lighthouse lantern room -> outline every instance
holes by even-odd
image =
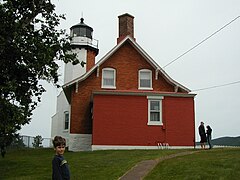
[[[98,46],[98,40],[94,39],[93,38],[93,28],[84,23],[84,19],[82,17],[79,24],[73,25],[70,29],[70,36],[71,38],[70,43],[72,48],[71,49],[71,53],[75,53],[76,54],[77,62],[79,63],[69,63],[65,64],[65,68],[64,83],[65,84],[81,76],[87,72],[95,63],[95,58],[97,55],[99,51]]]

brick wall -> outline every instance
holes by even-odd
[[[95,62],[96,52],[92,50],[88,49],[87,50],[87,58],[86,71],[89,71],[95,64]]]
[[[171,146],[194,146],[193,138],[194,140],[194,111],[193,98],[164,97],[163,104],[163,126],[151,126],[147,125],[148,119],[148,101],[146,96],[132,96],[102,95],[94,95],[94,111],[93,134],[93,145],[123,145],[156,146],[158,142],[167,143]]]
[[[165,136],[161,126],[147,126],[148,118],[148,104],[146,96],[116,96],[98,95],[94,97],[94,112],[93,135],[93,145],[138,145],[143,146],[152,145],[156,145],[158,141],[163,142]]]
[[[169,144],[173,144],[177,146],[194,146],[195,134],[195,127],[194,102],[194,98],[166,97],[165,96],[163,103],[164,108],[163,111],[166,129],[166,138]]]
[[[174,88],[173,86],[166,82],[165,78],[164,80],[159,74],[159,79],[155,81],[155,69],[137,52],[127,41],[117,52],[110,57],[108,61],[107,61],[101,66],[100,71],[101,72],[102,67],[111,67],[116,69],[117,77],[116,81],[116,85],[118,90],[138,90],[138,71],[142,69],[148,69],[152,70],[153,88],[155,90],[160,91],[173,92]]]
[[[78,92],[75,92],[75,86],[72,91],[71,104],[71,116],[70,131],[71,133],[86,134],[91,134],[92,132],[92,127],[91,106],[91,99],[92,89],[99,89],[100,85],[99,80],[99,78],[96,78],[96,73],[93,73],[86,81],[79,83]]]
[[[92,130],[91,107],[91,101],[92,91],[101,90],[101,81],[102,69],[106,67],[111,67],[116,69],[116,84],[117,90],[121,90],[138,91],[138,70],[143,69],[148,69],[152,70],[153,87],[154,91],[173,92],[174,87],[167,82],[160,74],[158,80],[155,80],[155,70],[127,41],[125,44],[121,46],[117,52],[116,52],[107,60],[100,66],[99,77],[97,77],[97,70],[93,73],[85,80],[79,83],[78,92],[75,92],[75,85],[72,90],[71,105],[71,116],[70,133],[92,134]]]

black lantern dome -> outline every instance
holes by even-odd
[[[89,26],[84,23],[84,19],[82,18],[81,17],[80,21],[81,22],[75,25],[70,28],[71,32],[71,36],[74,37],[86,37],[92,39],[93,28]]]

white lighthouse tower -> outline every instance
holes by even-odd
[[[92,38],[93,31],[92,27],[89,26],[84,23],[84,19],[82,18],[81,18],[79,23],[75,25],[70,28],[71,44],[72,49],[71,52],[76,54],[77,56],[77,61],[76,61],[72,63],[67,63],[65,66],[64,84],[65,84],[81,76],[94,66],[95,62],[95,58],[97,55],[99,51],[98,46],[98,41]]]
[[[95,64],[95,58],[98,54],[99,51],[98,46],[98,41],[93,38],[93,29],[89,26],[84,23],[84,19],[82,17],[79,23],[71,27],[70,30],[71,42],[70,40],[71,48],[71,53],[75,53],[77,59],[76,61],[65,64],[64,85],[83,75],[92,68]],[[63,136],[67,141],[67,145],[72,144],[70,138],[74,139],[78,138],[70,134],[70,122],[71,118],[70,113],[71,109],[64,92],[63,91],[57,96],[57,101],[56,114],[52,117],[52,121],[51,136],[52,138],[57,135]]]

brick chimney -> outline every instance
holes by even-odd
[[[118,15],[119,21],[119,37],[117,39],[117,44],[122,41],[125,37],[129,35],[130,36],[135,40],[134,35],[134,17],[131,15],[127,13],[124,14],[119,16]]]

